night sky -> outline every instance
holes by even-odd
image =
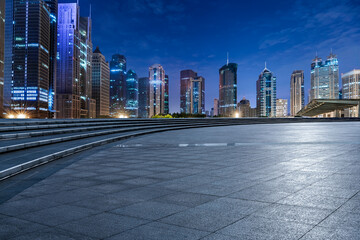
[[[192,69],[206,79],[206,110],[213,108],[213,99],[218,97],[219,68],[226,63],[226,53],[229,52],[231,62],[238,63],[238,101],[244,96],[250,100],[253,108],[256,104],[256,81],[266,62],[269,69],[277,75],[278,98],[289,98],[290,78],[292,70],[305,70],[305,80],[306,100],[310,84],[310,64],[316,53],[325,60],[331,49],[338,56],[341,74],[360,67],[360,0],[352,1],[341,0],[317,1],[312,0],[282,1],[203,0],[80,0],[81,15],[88,15],[90,2],[92,6],[93,32],[92,38],[94,46],[98,46],[109,62],[112,54],[119,53],[126,56],[128,69],[133,69],[139,77],[148,76],[148,67],[155,63],[162,64],[170,80],[170,112],[179,112],[180,70]]]

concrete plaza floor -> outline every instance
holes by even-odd
[[[0,205],[0,239],[228,239],[360,239],[360,122],[342,123],[306,123],[254,125],[194,129],[166,132],[130,139],[84,158],[60,170],[54,174],[28,188]]]

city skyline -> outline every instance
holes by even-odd
[[[163,65],[170,80],[170,112],[180,112],[180,70],[190,69],[201,73],[207,81],[206,96],[206,111],[213,105],[214,98],[218,98],[218,68],[226,63],[226,51],[230,56],[230,62],[238,63],[238,100],[244,97],[250,100],[252,108],[256,106],[256,80],[266,60],[269,68],[277,75],[278,98],[290,99],[289,80],[292,72],[297,69],[304,70],[306,103],[310,86],[310,65],[316,54],[325,58],[332,50],[338,56],[340,73],[345,73],[357,68],[360,63],[360,53],[360,46],[355,42],[360,36],[360,29],[357,25],[359,5],[358,1],[346,1],[335,4],[331,1],[319,3],[311,3],[307,1],[296,1],[287,5],[281,2],[271,3],[259,1],[255,4],[241,5],[235,1],[230,1],[220,4],[216,1],[206,4],[202,1],[172,1],[170,5],[163,1],[128,1],[114,2],[110,5],[103,2],[84,0],[80,2],[82,15],[88,14],[90,2],[92,6],[93,30],[93,43],[100,46],[108,61],[114,53],[118,53],[126,56],[128,65],[140,77],[148,77],[148,67],[156,63]],[[256,13],[259,3],[273,15],[269,20],[269,12],[259,18]],[[156,23],[161,25],[159,30],[146,27]],[[195,8],[198,12],[197,17],[191,15]],[[217,10],[228,10],[229,14],[222,13]],[[167,34],[156,34],[166,29]],[[240,11],[241,14],[233,15],[234,11]],[[196,6],[203,4],[200,10]]]

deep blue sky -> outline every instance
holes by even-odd
[[[310,64],[316,53],[324,59],[329,55],[331,47],[338,56],[341,73],[360,67],[360,0],[351,1],[341,0],[293,0],[275,1],[207,0],[80,0],[81,15],[88,15],[89,4],[92,3],[93,33],[93,45],[99,47],[109,61],[112,54],[119,53],[126,56],[128,69],[134,69],[139,77],[148,76],[148,67],[155,63],[161,63],[170,79],[170,112],[179,111],[179,80],[180,70],[192,69],[206,78],[206,109],[210,110],[213,105],[213,99],[218,97],[218,69],[226,63],[226,52],[229,52],[231,62],[238,63],[238,101],[244,96],[250,100],[252,106],[256,106],[256,81],[266,62],[268,68],[277,75],[278,98],[289,98],[290,75],[294,69],[301,69],[305,71],[305,87],[307,96],[310,83]]]

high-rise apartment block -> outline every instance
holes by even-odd
[[[304,81],[304,74],[303,70],[294,70],[291,76],[290,85],[290,110],[291,116],[296,116],[296,115],[305,105]]]
[[[345,99],[360,99],[360,69],[355,69],[342,75],[342,98]],[[360,106],[349,108],[344,111],[345,117],[359,117]]]
[[[93,53],[92,58],[92,96],[96,102],[96,117],[104,117],[109,116],[109,104],[110,100],[109,96],[110,90],[110,74],[109,63],[108,63],[98,47],[97,47]]]
[[[114,54],[110,62],[110,115],[112,116],[125,115],[126,95],[126,60],[125,56],[118,54]]]
[[[259,117],[276,117],[276,78],[272,72],[268,69],[267,69],[265,65],[265,69],[260,74],[256,84],[257,88],[257,113]]]
[[[150,83],[149,96],[149,117],[160,114],[164,114],[164,110],[165,104],[164,105],[165,93],[165,72],[163,68],[160,64],[153,64],[149,69],[149,79]]]
[[[192,70],[184,70],[180,72],[180,112],[188,114],[205,114],[205,79],[202,77],[197,75],[197,73]]]
[[[141,118],[148,118],[149,116],[149,90],[150,86],[149,79],[148,77],[143,77],[138,79],[138,83],[139,87],[138,92],[138,117]]]
[[[25,113],[30,117],[39,118],[45,118],[49,116],[49,99],[51,79],[51,75],[50,70],[52,69],[51,54],[54,36],[51,36],[51,21],[54,17],[47,2],[56,4],[56,1],[50,1],[36,0],[32,1],[10,0],[6,0],[5,33],[5,55],[4,78],[4,104],[10,112]]]
[[[288,113],[288,100],[286,99],[277,99],[276,102],[276,117],[280,118],[285,117],[287,117]]]
[[[164,101],[164,114],[169,114],[169,76],[167,75],[165,75],[165,84]]]
[[[214,99],[213,115],[214,116],[218,116],[219,114],[219,100],[218,99]]]
[[[219,114],[224,117],[234,117],[236,113],[237,103],[237,69],[238,65],[234,63],[228,63],[219,69]]]
[[[316,56],[311,65],[311,84],[310,95],[309,100],[318,99],[339,99],[339,69],[338,60],[336,56],[332,52],[324,63],[322,59]]]
[[[2,0],[0,2],[0,117],[4,116],[3,115],[3,97],[4,79],[4,53],[5,33],[5,2],[6,1]]]
[[[134,71],[130,69],[131,70],[127,71],[126,78],[126,105],[125,107],[127,116],[133,118],[137,118],[138,116],[138,80],[137,75]]]

